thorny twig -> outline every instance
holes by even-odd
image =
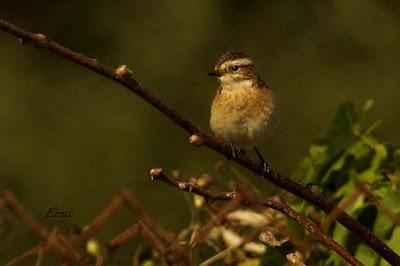
[[[329,236],[324,233],[316,224],[300,215],[288,206],[284,200],[279,197],[275,196],[267,200],[259,198],[254,198],[250,201],[246,198],[241,199],[241,204],[245,206],[253,206],[262,205],[262,206],[274,209],[288,216],[293,219],[316,238],[323,242],[324,244],[333,249],[341,256],[352,265],[363,265],[345,249],[341,246]],[[181,182],[165,175],[161,168],[153,168],[150,172],[153,180],[160,180],[181,190],[194,193],[203,196],[207,202],[210,202],[218,200],[233,200],[239,196],[234,192],[220,192],[210,191],[188,182]]]
[[[289,238],[286,238],[281,240],[277,240],[274,235],[271,231],[266,231],[261,233],[259,238],[261,242],[262,242],[267,246],[269,246],[273,248],[279,253],[286,258],[291,265],[296,266],[306,266],[300,253],[295,251],[293,245],[290,241]]]
[[[264,226],[255,229],[243,238],[238,244],[230,246],[224,250],[209,258],[201,263],[199,266],[207,266],[225,257],[230,253],[238,249],[247,243],[251,241],[263,230]]]

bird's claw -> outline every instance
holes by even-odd
[[[271,174],[271,170],[268,164],[264,161],[260,162],[260,167],[262,167],[262,176],[263,178]]]
[[[228,159],[236,160],[237,156],[236,155],[236,149],[234,145],[230,144],[229,145],[231,150],[231,154],[229,158],[228,156]]]
[[[260,167],[262,170],[262,177],[265,178],[265,177],[270,175],[271,174],[271,170],[269,166],[266,161],[265,161],[260,153],[256,147],[254,145],[254,149],[260,161]]]
[[[243,148],[234,146],[233,144],[229,144],[231,153],[230,156],[226,156],[231,160],[235,160],[245,155],[246,154],[246,150]]]

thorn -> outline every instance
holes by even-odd
[[[132,72],[126,65],[122,65],[118,67],[115,71],[115,72],[120,78],[124,78],[124,79],[128,78],[132,76]]]
[[[35,34],[35,36],[38,40],[43,42],[44,41],[50,41],[50,38],[43,34],[39,33]]]
[[[198,147],[199,145],[200,147],[203,143],[203,139],[198,135],[194,134],[190,136],[189,139],[190,144],[191,144]]]
[[[155,180],[156,179],[163,173],[163,169],[161,168],[152,168],[150,171],[151,180]]]
[[[181,190],[185,190],[187,187],[185,183],[179,183],[178,186]]]

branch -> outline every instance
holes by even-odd
[[[52,244],[48,243],[44,243],[46,244],[41,244],[27,251],[16,257],[10,261],[4,264],[4,266],[12,266],[16,265],[30,257],[37,255],[41,253],[45,253],[49,251],[53,248]]]
[[[114,251],[122,246],[129,240],[138,233],[140,232],[140,225],[137,223],[135,223],[127,229],[118,235],[113,239],[106,244],[106,247],[109,253],[114,252]]]
[[[191,143],[198,145],[204,145],[226,156],[230,156],[230,147],[219,140],[202,129],[194,123],[163,102],[131,76],[132,72],[124,65],[115,70],[100,63],[96,59],[90,58],[67,48],[54,41],[42,34],[34,34],[5,21],[0,19],[0,29],[21,39],[22,43],[26,44],[31,43],[40,49],[44,49],[61,56],[124,86],[139,96],[165,115],[191,135],[195,135],[197,140]],[[337,220],[345,227],[373,249],[387,261],[394,265],[400,265],[400,256],[398,255],[384,243],[367,229],[352,218],[330,201],[318,193],[314,193],[305,187],[289,179],[273,169],[268,175],[264,176],[269,181],[320,208],[327,213],[334,211],[338,213]],[[262,169],[260,169],[258,162],[245,155],[236,157],[236,162],[258,175],[262,175]]]
[[[345,249],[341,246],[329,236],[324,233],[315,223],[310,220],[305,218],[289,207],[284,200],[277,196],[275,196],[267,200],[255,197],[250,201],[244,197],[240,199],[243,206],[256,205],[260,205],[277,210],[278,211],[293,219],[316,238],[323,242],[325,245],[334,250],[347,261],[352,265],[364,265],[355,258]],[[153,180],[159,180],[184,191],[194,193],[204,197],[207,202],[210,202],[218,200],[235,200],[238,196],[238,194],[234,192],[221,192],[209,191],[189,182],[181,182],[168,177],[163,172],[161,168],[153,168],[150,172]]]
[[[237,244],[236,245],[232,245],[218,253],[213,256],[202,262],[199,266],[208,266],[221,259],[227,256],[227,255],[240,248],[247,243],[251,242],[264,228],[263,226],[258,228],[257,228],[251,232],[246,236]]]
[[[31,216],[25,209],[17,200],[12,192],[8,191],[4,191],[0,196],[0,202],[2,202],[0,205],[4,207],[7,206],[16,216],[20,218],[22,222],[38,233],[38,234],[49,242],[57,252],[58,252],[63,256],[69,258],[73,258],[80,262],[82,255],[72,247],[69,246],[68,243],[65,243],[64,239],[57,234],[51,232],[42,224]]]
[[[262,243],[268,247],[272,247],[273,248],[291,264],[289,265],[298,266],[306,266],[303,261],[304,259],[301,253],[295,250],[295,248],[291,242],[289,238],[285,238],[278,241],[272,231],[265,231],[260,234],[259,238]]]
[[[91,237],[99,227],[103,224],[118,210],[123,206],[124,202],[124,201],[121,196],[120,197],[117,193],[112,199],[109,204],[107,204],[106,208],[98,215],[96,217],[93,221],[86,226],[84,228],[81,233],[77,236],[69,238],[68,244],[72,247],[77,247]]]

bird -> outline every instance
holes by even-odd
[[[263,142],[267,136],[267,132],[271,122],[274,109],[274,97],[271,90],[266,84],[257,72],[254,64],[252,58],[240,51],[229,51],[221,55],[215,65],[214,69],[208,75],[216,77],[218,81],[217,91],[211,105],[210,118],[210,127],[216,137],[229,144],[231,148],[231,158],[236,159],[236,150],[243,152],[252,147],[256,153],[259,159],[263,169],[263,175],[270,174],[270,168],[257,148],[257,145]]]

